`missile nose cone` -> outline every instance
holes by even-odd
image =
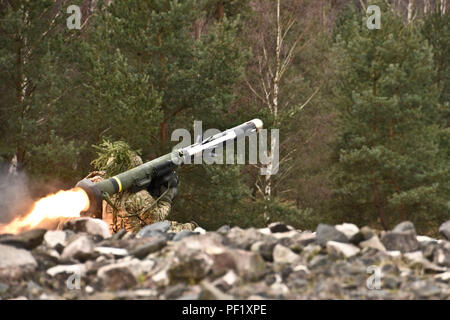
[[[256,129],[258,132],[263,128],[263,124],[262,120],[256,118],[256,119],[251,120],[250,122],[253,122],[254,126],[255,124]]]

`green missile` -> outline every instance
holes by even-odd
[[[134,192],[144,189],[150,186],[152,181],[156,181],[171,173],[174,169],[184,163],[189,158],[206,150],[211,150],[227,141],[233,140],[240,137],[247,136],[262,129],[263,123],[260,119],[254,119],[233,128],[229,129],[207,138],[201,142],[189,146],[181,149],[175,150],[167,154],[147,162],[141,165],[119,174],[111,178],[95,183],[87,179],[83,179],[76,184],[76,187],[82,188],[88,195],[90,202],[90,206],[82,215],[90,216],[96,218],[102,218],[102,200],[107,198],[114,194],[125,191]]]

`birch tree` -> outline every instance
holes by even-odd
[[[322,0],[312,3],[305,1],[287,1],[277,0],[276,2],[270,1],[263,1],[252,3],[258,17],[255,27],[252,47],[254,62],[247,74],[246,83],[248,88],[255,98],[255,102],[264,116],[266,128],[280,129],[280,156],[277,162],[275,158],[276,138],[273,134],[270,138],[266,164],[259,164],[257,169],[263,169],[267,174],[263,176],[255,175],[255,190],[266,200],[272,200],[279,181],[289,176],[293,167],[289,163],[297,149],[293,148],[285,152],[289,139],[284,137],[283,132],[305,107],[309,105],[319,91],[321,86],[309,87],[301,83],[302,74],[294,72],[296,60],[304,49],[311,44],[318,21],[311,17],[315,14],[321,16],[323,5]]]

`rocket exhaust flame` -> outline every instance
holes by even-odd
[[[54,194],[49,195],[39,200],[34,204],[32,209],[29,213],[22,217],[18,217],[9,223],[4,225],[0,225],[0,233],[17,233],[38,227],[42,223],[49,221],[55,221],[64,218],[73,218],[80,217],[80,213],[89,208],[89,200],[88,196],[84,190],[78,187],[66,191],[62,190]]]

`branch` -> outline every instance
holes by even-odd
[[[312,99],[319,91],[322,86],[321,84],[315,91],[306,101],[304,104],[297,108],[294,108],[289,114],[291,117],[297,112],[302,110]]]

